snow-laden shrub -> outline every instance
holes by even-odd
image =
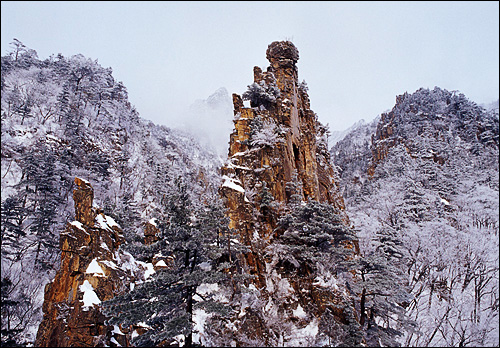
[[[308,86],[305,80],[304,80],[298,85],[299,91],[300,89],[303,93],[307,93],[309,88],[308,87]]]
[[[271,105],[276,102],[276,100],[280,95],[280,91],[275,82],[268,84],[264,81],[260,81],[260,83],[254,83],[248,86],[248,91],[244,92],[242,96],[243,100],[249,100],[252,107],[256,107],[263,106],[267,108]]]
[[[276,125],[272,122],[264,121],[261,129],[256,132],[253,136],[251,140],[251,146],[267,146],[272,147],[278,142],[282,141],[278,134]]]

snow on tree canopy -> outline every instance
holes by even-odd
[[[219,178],[218,170],[219,158],[209,147],[200,145],[199,139],[188,133],[155,124],[142,118],[128,100],[126,88],[112,76],[112,68],[102,68],[96,61],[81,56],[65,57],[60,54],[42,61],[37,58],[36,53],[20,44],[16,47],[25,47],[14,55],[3,56],[1,77],[2,151],[2,281],[13,281],[7,293],[2,285],[2,345],[9,339],[20,345],[33,345],[34,335],[42,320],[42,307],[45,285],[55,276],[60,260],[59,237],[75,238],[64,228],[68,224],[86,233],[91,232],[86,225],[67,219],[74,214],[74,202],[71,196],[75,177],[80,178],[82,183],[93,186],[93,208],[112,214],[113,218],[100,214],[96,218],[95,227],[110,230],[122,225],[125,239],[129,241],[142,232],[142,225],[152,216],[163,218],[159,203],[164,196],[176,189],[167,178],[184,177],[189,184],[189,195],[196,201],[212,201]],[[139,282],[154,272],[152,264],[144,265],[122,255],[116,259],[116,265],[135,276]],[[6,337],[3,331],[8,325],[23,329],[11,331]],[[199,173],[202,169],[204,181],[195,181],[192,173]],[[6,305],[11,313],[6,319],[3,304],[9,302],[17,305]],[[104,250],[111,248],[102,241],[95,244]],[[110,266],[99,260],[100,266]]]

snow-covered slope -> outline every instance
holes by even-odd
[[[59,235],[67,221],[73,221],[74,208],[71,196],[74,178],[78,176],[91,182],[95,190],[95,204],[101,207],[123,227],[125,236],[129,241],[142,237],[143,224],[152,218],[159,218],[162,213],[162,198],[175,189],[175,181],[181,179],[189,188],[189,195],[195,201],[212,201],[219,185],[217,174],[220,161],[212,151],[203,146],[189,133],[154,124],[141,118],[133,106],[128,101],[126,88],[112,77],[112,69],[101,67],[98,63],[80,55],[70,57],[52,56],[45,60],[39,60],[33,50],[23,49],[18,56],[2,56],[1,90],[2,260],[2,301],[14,301],[9,317],[2,316],[2,329],[10,327],[10,337],[2,335],[2,340],[33,341],[37,326],[40,321],[44,285],[51,279],[59,265]]]
[[[401,343],[406,346],[461,346],[466,345],[491,346],[498,344],[499,334],[498,318],[499,284],[499,231],[498,111],[487,111],[460,94],[436,88],[432,90],[421,89],[412,94],[399,95],[395,108],[370,125],[354,130],[332,148],[335,164],[340,166],[347,211],[358,232],[362,252],[366,255],[380,248],[380,235],[392,243],[389,250],[390,262],[398,267],[413,298],[406,306],[406,313],[413,322]]]

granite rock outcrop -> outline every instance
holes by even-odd
[[[128,345],[128,337],[117,327],[110,327],[105,324],[106,319],[99,306],[101,302],[108,300],[129,288],[130,283],[141,278],[144,272],[141,265],[135,264],[130,255],[119,253],[118,248],[124,241],[122,230],[114,220],[93,204],[94,191],[90,183],[80,178],[75,178],[75,187],[73,194],[75,209],[75,220],[67,224],[65,230],[60,234],[61,266],[53,281],[46,286],[45,291],[43,309],[44,316],[37,333],[36,346],[44,347],[91,346]]]
[[[293,341],[292,332],[274,342],[276,333],[272,328],[273,315],[294,330],[304,330],[307,325],[316,326],[328,308],[337,322],[346,323],[344,310],[336,310],[332,305],[341,303],[343,294],[314,281],[316,275],[279,265],[270,251],[279,240],[281,233],[280,220],[299,204],[304,206],[313,201],[330,205],[340,216],[338,223],[347,228],[350,224],[338,186],[337,179],[338,175],[331,161],[328,149],[328,128],[319,123],[318,116],[311,109],[306,82],[299,82],[297,63],[300,53],[290,41],[277,41],[269,44],[266,55],[270,65],[265,72],[259,67],[254,67],[254,81],[243,95],[233,94],[234,116],[234,129],[230,136],[228,159],[222,170],[223,182],[220,193],[230,219],[229,227],[233,230],[240,243],[247,248],[241,255],[242,268],[251,276],[251,288],[259,290],[259,300],[267,304],[262,311],[245,308],[236,320],[237,325],[243,336],[266,345],[282,344],[280,339]],[[357,241],[344,245],[359,252]],[[249,344],[243,341],[236,344]],[[250,101],[249,106],[243,101]]]
[[[276,226],[277,219],[283,211],[283,207],[291,198],[291,193],[288,187],[291,183],[301,186],[300,195],[305,202],[310,199],[331,204],[340,210],[344,210],[343,198],[338,191],[335,170],[331,163],[327,143],[328,130],[318,121],[318,117],[310,108],[310,102],[305,82],[299,83],[297,64],[299,53],[296,47],[290,41],[277,41],[269,44],[266,55],[271,65],[264,71],[259,67],[254,67],[254,82],[242,96],[233,93],[234,116],[234,130],[230,136],[228,160],[222,171],[224,182],[221,188],[221,196],[229,209],[230,227],[236,229],[243,243],[250,245],[255,233],[265,240],[270,239]],[[267,206],[261,202],[270,198],[273,202],[275,213],[270,214]],[[250,107],[245,107],[243,99],[250,100]]]

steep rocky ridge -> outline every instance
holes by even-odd
[[[286,188],[287,184],[294,180],[294,173],[302,187],[300,194],[304,200],[312,199],[322,202],[327,202],[342,210],[344,206],[342,197],[338,195],[334,169],[330,163],[330,156],[326,147],[326,129],[318,120],[317,116],[310,108],[310,103],[306,88],[298,83],[298,70],[296,66],[298,59],[298,51],[291,42],[275,42],[270,44],[266,54],[271,64],[265,73],[258,67],[254,67],[254,84],[249,88],[255,88],[248,97],[251,101],[251,108],[244,107],[240,96],[233,93],[234,115],[234,130],[230,137],[228,162],[222,169],[222,174],[227,178],[222,188],[222,194],[227,200],[227,204],[230,208],[231,227],[238,229],[242,239],[247,241],[251,239],[254,229],[251,222],[245,217],[251,209],[245,206],[256,205],[256,201],[251,202],[249,198],[257,198],[256,194],[265,185],[276,202],[287,203],[290,198]],[[271,237],[274,226],[271,222],[259,228],[261,236],[267,238]]]
[[[317,325],[327,325],[320,318],[329,310],[335,320],[343,325],[352,324],[347,317],[347,309],[332,308],[349,298],[342,286],[335,288],[317,279],[322,276],[329,277],[329,272],[320,275],[303,264],[301,270],[283,266],[287,264],[268,251],[281,247],[279,239],[283,231],[280,226],[282,217],[290,213],[291,207],[300,202],[307,207],[310,201],[324,203],[332,207],[339,215],[339,221],[330,220],[346,228],[350,227],[344,208],[344,203],[338,189],[337,174],[332,165],[327,145],[327,129],[318,120],[318,116],[311,110],[305,82],[299,83],[297,64],[299,56],[297,48],[289,40],[269,44],[266,55],[271,65],[264,71],[259,67],[254,67],[254,81],[242,96],[233,93],[234,115],[234,130],[230,136],[228,160],[221,170],[224,181],[220,190],[230,218],[230,227],[234,229],[239,241],[250,250],[244,254],[243,269],[254,277],[252,287],[259,292],[258,298],[267,306],[260,309],[245,305],[246,299],[240,304],[241,310],[236,325],[248,339],[236,344],[303,344],[316,341]],[[356,241],[349,241],[344,247],[358,250]],[[282,329],[273,321],[282,318]],[[242,100],[250,100],[250,107],[245,107]],[[299,337],[298,332],[304,332],[304,337]]]
[[[46,286],[43,310],[44,316],[39,328],[35,345],[43,347],[84,346],[100,346],[109,345],[111,340],[125,346],[127,337],[118,329],[105,325],[105,318],[99,308],[99,304],[128,289],[132,282],[143,280],[146,269],[143,264],[134,263],[130,256],[118,251],[119,246],[125,242],[121,229],[114,220],[93,205],[93,188],[86,180],[75,178],[76,187],[73,193],[75,208],[75,220],[67,225],[60,238],[61,266],[53,281]]]
[[[394,108],[388,113],[383,113],[372,140],[372,149],[373,159],[369,169],[369,174],[373,175],[377,163],[385,158],[390,148],[402,143],[411,156],[416,156],[430,159],[441,164],[445,161],[444,154],[440,153],[440,142],[446,141],[444,134],[448,133],[453,137],[458,138],[472,145],[470,151],[478,152],[482,144],[489,146],[498,146],[498,123],[492,113],[488,113],[478,105],[467,100],[464,95],[436,88],[432,90],[422,88],[412,94],[405,93],[397,96]],[[420,139],[428,138],[431,143],[426,148],[422,148]]]

